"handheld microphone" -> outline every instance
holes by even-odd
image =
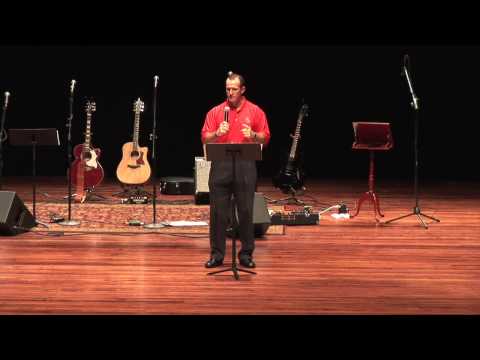
[[[3,94],[5,95],[5,100],[4,107],[7,108],[9,98],[10,94],[11,93],[7,91]]]
[[[227,106],[225,106],[224,111],[224,121],[228,123],[229,121],[229,114],[230,108]]]
[[[74,85],[75,87],[76,80],[72,79],[71,82],[70,91],[72,95],[74,91]]]
[[[154,77],[154,87],[157,88],[158,82],[159,77],[156,75]]]

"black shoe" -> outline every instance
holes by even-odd
[[[206,268],[210,268],[217,267],[223,265],[223,260],[219,260],[214,258],[212,258],[204,264]]]
[[[245,267],[250,268],[255,268],[256,266],[256,265],[252,258],[240,258],[240,264]]]

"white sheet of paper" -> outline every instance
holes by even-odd
[[[203,221],[166,221],[168,222],[163,222],[164,225],[169,226],[207,226],[208,224],[207,222]]]

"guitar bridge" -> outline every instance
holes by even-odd
[[[138,168],[141,166],[139,165],[130,165],[129,163],[128,167],[131,168]]]

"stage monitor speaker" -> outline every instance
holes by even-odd
[[[0,191],[0,235],[16,235],[27,231],[36,225],[36,222],[34,217],[14,191]]]
[[[270,216],[268,210],[267,202],[263,194],[259,193],[255,193],[254,203],[254,207],[253,216],[255,237],[263,237],[267,231],[271,223]]]
[[[256,238],[263,237],[266,233],[271,223],[270,215],[269,214],[266,200],[263,194],[259,193],[255,193],[254,202],[253,215],[254,231],[254,235]],[[230,226],[226,233],[230,237],[232,237],[232,229]],[[237,239],[239,235],[238,230],[236,235]]]

